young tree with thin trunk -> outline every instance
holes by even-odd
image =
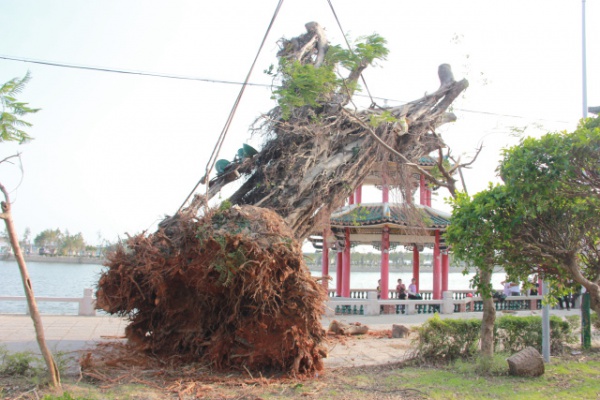
[[[501,264],[503,259],[503,254],[495,249],[504,248],[509,239],[503,225],[506,215],[508,200],[503,186],[495,186],[476,194],[472,199],[464,193],[459,193],[453,201],[453,210],[451,223],[445,235],[447,241],[451,246],[455,259],[465,261],[468,269],[475,266],[476,272],[473,283],[483,300],[483,316],[481,330],[481,355],[492,357],[494,349],[494,326],[496,313],[493,298],[493,289],[491,283],[491,278],[494,266]]]
[[[50,385],[60,387],[60,376],[58,368],[46,343],[42,321],[35,299],[33,289],[18,238],[12,217],[10,199],[5,186],[0,183],[0,191],[4,196],[4,201],[0,202],[1,209],[0,218],[4,220],[13,252],[20,270],[29,310],[34,326],[39,347],[48,369]],[[31,124],[21,119],[22,116],[39,111],[27,106],[27,103],[17,101],[15,96],[21,92],[31,77],[28,72],[23,79],[11,79],[0,87],[0,104],[2,108],[0,116],[0,141],[16,141],[22,144],[32,138],[20,128],[32,126]],[[9,160],[19,156],[15,155],[1,160],[0,164]]]

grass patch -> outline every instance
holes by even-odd
[[[203,397],[208,398],[241,399],[294,399],[298,398],[317,399],[363,399],[367,398],[388,399],[398,398],[417,399],[523,399],[582,399],[595,398],[600,391],[600,351],[592,350],[576,355],[565,355],[552,358],[543,376],[535,378],[520,378],[507,375],[508,367],[506,360],[509,354],[497,354],[491,359],[484,360],[475,358],[457,361],[443,366],[417,366],[387,365],[327,370],[316,378],[303,380],[274,378],[253,380],[245,376],[234,378],[227,374],[206,376],[198,375],[195,381],[186,383],[180,389],[191,383],[195,384],[193,394],[183,398]],[[13,398],[55,400],[90,400],[113,399],[129,400],[177,398],[178,393],[168,389],[175,381],[162,384],[146,375],[148,381],[153,382],[153,386],[134,383],[108,385],[87,380],[78,381],[78,377],[72,376],[63,377],[63,392],[58,393],[39,386],[32,386],[29,378],[22,376],[12,376],[7,380],[0,376],[0,398]],[[5,391],[9,388],[21,387],[21,392]]]

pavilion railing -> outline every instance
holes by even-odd
[[[357,299],[367,299],[368,293],[376,290],[374,287],[369,289],[350,289],[350,298]],[[473,296],[474,291],[470,289],[463,290],[453,290],[453,299],[462,299]],[[423,300],[433,300],[433,290],[424,290],[419,292]],[[328,289],[328,296],[331,298],[340,297],[335,289]],[[393,290],[389,290],[388,295],[388,299],[398,299],[397,291]],[[472,296],[468,296],[469,293]]]
[[[326,309],[326,315],[369,315],[392,314],[402,315],[443,313],[447,314],[463,312],[483,312],[483,302],[481,297],[463,297],[462,291],[455,293],[449,291],[444,293],[442,299],[402,300],[394,298],[384,300],[378,299],[376,290],[367,290],[366,298],[354,298],[330,297]],[[495,307],[497,311],[537,310],[541,309],[543,296],[511,296],[501,300],[495,299]]]

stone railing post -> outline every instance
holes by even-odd
[[[93,289],[89,288],[85,288],[84,291],[83,297],[80,301],[79,306],[79,310],[78,314],[81,316],[95,316],[96,314],[95,305],[95,301],[93,297]]]
[[[451,291],[446,291],[442,293],[442,300],[443,300],[441,313],[444,314],[452,314],[454,311],[453,292]]]
[[[377,292],[375,291],[368,291],[367,293],[367,297],[368,303],[365,308],[364,313],[364,315],[379,315],[380,313],[380,308],[377,297]]]

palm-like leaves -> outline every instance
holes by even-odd
[[[32,124],[20,118],[31,113],[36,113],[39,109],[30,108],[27,103],[17,101],[16,97],[24,88],[31,78],[30,72],[28,72],[22,79],[14,78],[0,86],[0,104],[2,108],[0,116],[0,142],[9,141],[17,141],[21,144],[32,139],[22,128],[30,127]]]

